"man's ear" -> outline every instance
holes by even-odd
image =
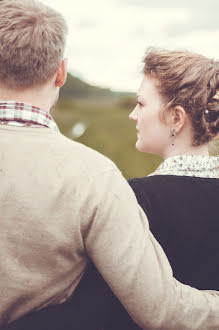
[[[60,88],[65,84],[67,77],[67,59],[63,59],[62,62],[61,62],[56,75],[55,85]]]
[[[179,106],[175,106],[172,111],[172,125],[177,133],[179,133],[184,126],[185,125],[187,116],[185,111],[183,107]]]

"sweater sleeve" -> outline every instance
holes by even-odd
[[[83,238],[86,251],[108,284],[137,324],[144,329],[167,329],[188,330],[195,329],[200,330],[219,329],[219,297],[217,292],[200,291],[180,283],[174,279],[170,265],[161,247],[149,230],[148,220],[137,202],[133,192],[118,170],[111,170],[103,173],[94,179],[87,190],[86,207],[86,216],[83,220]]]

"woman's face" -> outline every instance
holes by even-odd
[[[136,122],[137,136],[136,148],[140,151],[158,154],[162,156],[167,148],[171,143],[171,129],[167,123],[162,122],[159,116],[162,109],[163,101],[159,93],[158,88],[158,81],[155,79],[148,76],[144,76],[140,87],[138,93],[137,104],[134,110],[130,113],[129,118]]]

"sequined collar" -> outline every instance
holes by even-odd
[[[178,156],[174,156],[167,159],[160,164],[155,173],[155,174],[160,175],[158,174],[170,175],[189,176],[209,178],[219,178],[219,157],[208,156],[192,155],[180,155]]]

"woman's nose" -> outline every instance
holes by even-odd
[[[131,113],[129,115],[129,119],[132,120],[136,121],[137,119],[136,106]]]

